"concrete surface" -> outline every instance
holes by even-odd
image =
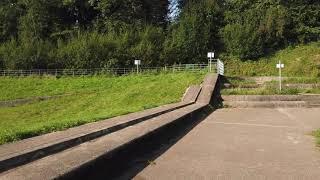
[[[208,104],[206,105],[210,104],[212,98],[218,81],[219,76],[215,74],[207,74],[202,85],[202,87],[201,91],[197,100],[197,103]]]
[[[190,86],[187,90],[182,99],[182,102],[195,102],[197,99],[201,91],[201,87],[198,85],[193,85],[195,86]]]
[[[311,131],[320,128],[320,108],[306,109],[301,108],[297,109],[220,109],[213,113],[197,126],[188,134],[137,175],[134,179],[138,180],[157,179],[177,179],[186,180],[191,179],[248,180],[315,180],[320,178],[320,151],[315,144],[315,140],[310,134]]]
[[[226,107],[237,108],[320,108],[320,95],[231,95],[227,96],[222,96],[223,101],[223,105]]]
[[[309,107],[309,103],[302,101],[260,101],[262,102],[256,101],[224,101],[223,104],[225,107],[230,108],[305,108]]]
[[[225,101],[320,101],[320,95],[223,95],[222,98]]]

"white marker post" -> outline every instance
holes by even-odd
[[[282,88],[282,69],[284,68],[284,64],[281,64],[281,63],[280,59],[279,62],[276,67],[279,69],[279,88],[281,94]]]
[[[137,75],[139,72],[139,65],[141,65],[141,60],[135,60],[135,64],[137,69]]]
[[[215,55],[214,52],[208,52],[207,58],[208,56],[209,60],[209,72],[212,72],[212,61]]]

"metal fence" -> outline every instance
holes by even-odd
[[[208,64],[180,64],[178,65],[167,66],[161,67],[139,67],[138,72],[136,67],[128,68],[112,68],[90,69],[43,69],[21,70],[0,70],[0,76],[44,76],[48,75],[55,76],[79,76],[102,75],[122,75],[138,73],[149,73],[172,72],[192,72],[209,71]],[[213,63],[212,65],[214,68],[212,69],[217,69],[217,63]]]

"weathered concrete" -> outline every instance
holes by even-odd
[[[260,101],[262,102],[256,101],[226,101],[222,104],[224,104],[224,107],[229,108],[303,108],[303,107],[305,108],[309,106],[308,103],[307,103],[303,101]]]
[[[224,102],[223,103],[225,107],[238,108],[296,108],[303,107],[305,108],[320,107],[320,95],[233,95],[229,96],[223,96],[222,98]]]
[[[218,80],[218,75],[214,74],[208,74],[205,78],[203,83],[202,85],[202,89],[200,94],[197,100],[197,103],[208,104],[210,104],[214,93],[214,91],[216,87]]]
[[[50,156],[48,156],[38,160],[0,174],[0,179],[11,179],[9,180],[21,179],[28,180],[26,179],[38,180],[53,179],[63,175],[67,175],[73,171],[89,164],[97,158],[107,154],[112,155],[112,153],[123,146],[127,146],[135,141],[168,125],[169,124],[179,120],[183,120],[183,118],[191,118],[198,113],[205,109],[207,105],[199,104],[195,104],[155,117],[147,121],[142,122],[136,125],[128,127],[127,128],[110,134],[85,143],[80,144],[80,145]]]
[[[222,97],[224,101],[320,101],[320,95],[224,95]]]
[[[149,179],[181,179],[185,180],[190,179],[249,180],[283,180],[287,179],[308,180],[320,179],[320,150],[316,147],[314,138],[310,134],[310,132],[320,127],[320,109],[314,109],[222,109],[213,113],[182,139],[135,177],[136,180]]]
[[[198,85],[194,85],[196,86],[190,86],[187,90],[183,97],[182,102],[195,102],[197,99],[201,91],[201,87]]]

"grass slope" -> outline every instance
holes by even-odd
[[[14,107],[0,107],[0,144],[22,139],[54,131],[68,128],[87,123],[142,110],[161,105],[179,101],[188,86],[195,84],[199,84],[205,75],[201,73],[179,73],[175,74],[145,75],[134,75],[119,77],[89,77],[69,78],[69,77],[57,79],[53,77],[0,78],[0,100],[11,100],[21,98],[26,98],[40,96],[67,95],[62,97],[39,102],[34,102]]]
[[[283,72],[283,76],[298,77],[320,77],[320,42],[315,42],[306,45],[302,45],[294,47],[290,47],[286,49],[280,51],[268,57],[264,58],[254,61],[242,61],[234,59],[225,60],[226,74],[228,76],[278,76],[278,69],[276,69],[276,65],[280,59],[285,65]]]
[[[320,129],[314,132],[313,133],[313,134],[316,138],[317,145],[320,147]]]

